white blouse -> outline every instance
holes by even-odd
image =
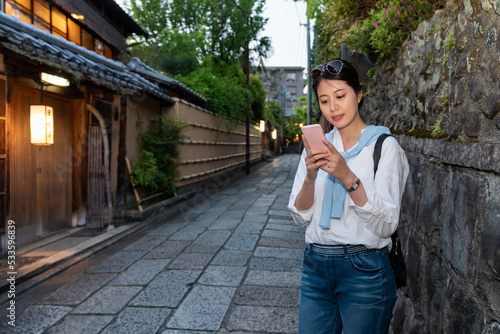
[[[364,185],[368,201],[363,207],[358,207],[347,193],[345,200],[341,219],[331,219],[330,230],[325,230],[318,225],[321,217],[325,183],[328,174],[320,169],[315,182],[314,203],[312,207],[304,211],[298,211],[295,205],[296,196],[301,189],[307,173],[305,162],[306,151],[303,151],[296,174],[289,201],[288,207],[296,224],[306,226],[305,240],[308,244],[313,243],[329,245],[354,245],[361,244],[369,248],[381,249],[391,243],[391,237],[398,225],[402,197],[409,172],[409,166],[405,153],[394,137],[387,137],[383,144],[375,181],[373,154],[376,141],[366,147],[357,155],[348,160],[347,164]],[[333,136],[333,145],[340,152],[344,151],[341,137],[336,127]]]

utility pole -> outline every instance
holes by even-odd
[[[312,82],[310,74],[311,72],[311,64],[310,31],[310,21],[308,17],[307,22],[307,88],[308,86],[307,95],[307,124],[309,125],[311,124],[312,102]]]
[[[249,47],[250,39],[251,38],[247,37],[245,49],[245,67],[244,71],[246,72],[247,106],[246,107],[246,135],[245,170],[247,175],[250,174],[250,108],[251,110],[250,101],[250,68]],[[234,4],[243,14],[246,18],[246,22],[247,28],[251,28],[251,8],[248,13],[240,7],[236,1],[232,0]]]
[[[247,92],[246,121],[246,161],[245,165],[246,175],[250,174],[250,107],[250,70],[249,47],[249,38],[247,38],[246,49],[245,47],[246,61],[246,80]],[[250,27],[250,20],[247,14],[246,21],[247,27]]]
[[[284,140],[284,127],[283,116],[286,109],[287,88],[283,83],[282,88],[282,100],[280,116],[280,123],[281,127],[280,132],[280,153],[284,155],[284,149],[285,145]]]

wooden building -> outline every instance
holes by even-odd
[[[113,208],[123,204],[123,198],[115,194],[123,194],[126,171],[124,160],[128,153],[137,154],[134,129],[136,115],[140,114],[143,119],[162,114],[162,109],[175,103],[174,97],[185,99],[199,106],[207,106],[205,99],[174,80],[159,85],[145,75],[137,73],[118,60],[125,49],[125,38],[132,34],[146,34],[113,0],[0,0],[0,216],[5,225],[0,227],[4,242],[7,220],[15,221],[17,242],[22,245],[59,230],[74,226],[103,227],[111,220]],[[66,81],[50,84],[46,75],[55,76]],[[39,134],[32,132],[41,126]],[[34,143],[39,138],[45,143]]]

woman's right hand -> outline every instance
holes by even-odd
[[[305,158],[305,162],[307,170],[307,178],[314,182],[317,177],[318,171],[320,167],[327,163],[326,158],[332,153],[330,152],[326,153],[321,151],[312,151],[310,148],[304,135],[302,135],[302,138],[304,145],[307,154]]]

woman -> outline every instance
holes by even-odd
[[[363,93],[356,69],[346,61],[338,59],[315,67],[312,72],[313,86],[323,116],[333,127],[324,141],[331,152],[311,151],[306,139],[302,136],[305,148],[298,167],[288,206],[296,223],[307,227],[305,235],[307,246],[305,250],[300,296],[299,334],[343,333],[348,334],[387,334],[396,298],[396,286],[388,255],[391,245],[391,236],[398,226],[401,201],[409,171],[408,163],[404,152],[394,137],[388,137],[383,144],[381,157],[375,179],[373,156],[375,142],[381,133],[391,133],[387,128],[378,126],[367,126],[361,118],[359,112],[363,102]]]

